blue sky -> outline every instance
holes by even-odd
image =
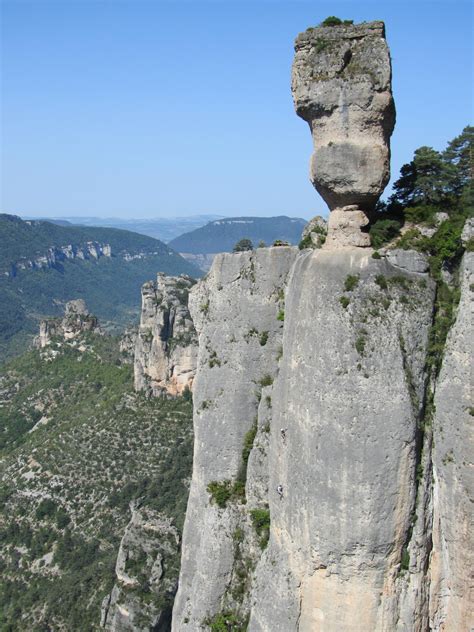
[[[1,211],[23,215],[89,215],[125,217],[166,217],[208,213],[228,215],[287,215],[309,217],[327,210],[307,178],[312,143],[307,125],[295,115],[290,92],[290,73],[295,35],[331,15],[356,21],[384,19],[392,55],[397,123],[392,140],[392,176],[396,178],[401,165],[411,159],[415,148],[425,144],[441,149],[472,120],[473,93],[472,2],[435,0],[321,2],[261,0],[245,1],[122,1],[64,0],[60,2],[2,0],[2,152]]]

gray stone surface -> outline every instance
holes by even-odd
[[[142,288],[142,300],[141,319],[135,346],[134,371],[136,390],[142,390],[151,395],[167,394],[172,395],[180,394],[187,388],[192,389],[197,360],[197,337],[188,307],[188,293],[196,281],[185,275],[173,277],[159,273],[156,282],[145,283]]]
[[[185,526],[180,583],[173,616],[173,631],[205,630],[207,618],[228,609],[243,617],[250,612],[249,632],[306,632],[351,630],[425,632],[428,619],[429,585],[427,578],[431,524],[431,445],[429,433],[421,446],[417,429],[427,391],[426,350],[433,310],[434,284],[427,276],[395,266],[385,259],[375,260],[363,251],[304,251],[280,248],[218,257],[210,273],[191,293],[191,309],[199,335],[200,355],[194,395],[196,439],[193,478]],[[258,410],[255,384],[261,374],[274,376],[273,384],[262,389],[257,418],[257,432],[247,466],[246,505],[231,501],[224,510],[211,503],[206,488],[210,481],[234,480],[241,464],[243,438]],[[270,540],[267,549],[258,550],[249,519],[250,510],[269,506],[271,518]],[[234,597],[237,554],[251,562],[240,599]],[[282,306],[278,285],[284,285],[287,271],[283,344],[275,315]],[[258,344],[262,323],[270,333],[265,347]],[[344,288],[349,274],[358,279],[351,291]],[[405,549],[410,553],[408,569],[401,564]],[[387,279],[387,288],[380,287],[380,277]],[[240,544],[236,546],[235,533],[240,530]],[[350,301],[341,305],[342,295]]]
[[[39,334],[34,340],[34,345],[41,349],[49,346],[55,338],[62,340],[71,340],[80,336],[86,332],[90,331],[102,334],[97,318],[89,313],[85,302],[82,298],[69,301],[65,305],[65,316],[62,318],[55,318],[45,319],[40,322],[40,327]]]
[[[385,252],[385,256],[390,264],[405,271],[422,274],[428,272],[429,268],[429,265],[427,256],[421,253],[412,250],[392,249]]]
[[[474,463],[472,401],[473,316],[474,298],[473,288],[474,278],[474,253],[466,253],[460,270],[461,296],[455,323],[448,336],[443,363],[436,387],[435,402],[433,463],[434,477],[433,502],[433,547],[430,572],[431,578],[430,629],[437,631],[471,631],[474,627],[474,539],[473,508],[474,496]]]
[[[462,233],[461,238],[463,244],[465,247],[468,243],[468,242],[474,238],[474,218],[468,218],[465,223]]]
[[[110,632],[147,632],[152,629],[161,630],[160,624],[170,615],[159,606],[160,598],[172,596],[175,590],[174,582],[168,579],[166,571],[168,566],[176,563],[179,544],[179,534],[168,518],[149,508],[144,507],[140,508],[132,507],[132,516],[120,544],[115,570],[116,582],[110,594],[105,597],[102,604],[101,627]],[[149,586],[153,599],[139,588],[144,584]]]
[[[304,632],[352,630],[394,631],[398,617],[397,599],[402,549],[408,538],[415,497],[416,427],[425,385],[425,354],[433,301],[433,283],[420,283],[416,275],[408,275],[407,303],[399,299],[406,293],[395,284],[384,291],[375,282],[376,275],[400,275],[400,271],[386,262],[374,260],[362,252],[338,252],[320,251],[298,258],[288,283],[283,351],[279,374],[274,385],[272,429],[269,448],[271,533],[269,548],[256,570],[256,585],[252,593],[251,632]],[[344,293],[344,284],[348,274],[361,277],[353,291]],[[277,430],[288,426],[286,442],[282,443]],[[343,294],[351,300],[345,309],[338,300]],[[284,487],[283,499],[274,492],[278,483]],[[391,301],[386,310],[382,304],[387,297]]]
[[[242,452],[245,435],[254,424],[259,404],[260,381],[267,376],[274,376],[278,366],[283,321],[277,318],[283,307],[283,294],[287,275],[299,251],[292,247],[276,247],[234,254],[222,254],[217,256],[207,277],[196,285],[190,296],[190,309],[199,337],[199,358],[194,393],[194,428],[195,434],[193,475],[184,530],[180,582],[173,613],[173,630],[192,632],[206,628],[203,621],[221,611],[230,596],[236,570],[234,533],[238,527],[243,528],[245,507],[233,501],[223,510],[210,500],[207,486],[212,481],[235,481],[242,463]],[[254,486],[252,493],[256,503],[263,492],[265,483],[260,491]]]
[[[328,221],[319,215],[312,218],[306,225],[302,233],[301,240],[304,241],[310,239],[312,247],[319,248],[322,246],[326,238],[328,227]]]
[[[391,65],[383,21],[355,25],[311,28],[296,37],[292,79],[292,93],[297,114],[308,122],[312,134],[314,149],[310,166],[310,180],[332,210],[355,206],[363,211],[373,208],[390,177],[390,138],[395,122],[395,111],[391,87]],[[344,245],[356,246],[369,244],[360,244],[360,228],[354,224],[355,243]],[[329,236],[337,226],[331,226],[330,218]]]

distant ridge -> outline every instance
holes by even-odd
[[[82,216],[61,217],[63,216],[48,218],[49,217],[34,218],[25,216],[24,219],[39,219],[62,225],[91,226],[109,228],[117,228],[130,231],[158,239],[167,243],[171,240],[185,233],[200,227],[213,220],[220,219],[223,215],[211,214],[199,214],[185,217],[129,218]]]
[[[37,220],[25,221],[14,215],[0,214],[0,363],[9,356],[23,351],[42,317],[61,315],[65,302],[81,297],[102,320],[120,326],[138,318],[140,303],[140,288],[143,283],[156,277],[157,271],[172,275],[187,274],[194,277],[201,276],[200,270],[185,260],[161,241],[121,229],[63,225]]]
[[[277,238],[296,245],[300,240],[302,231],[307,222],[301,218],[292,218],[285,216],[275,217],[238,217],[218,219],[211,222],[202,227],[182,235],[169,242],[169,246],[178,252],[198,255],[222,252],[230,252],[237,241],[243,238],[250,238],[256,247],[261,240],[267,245],[271,245]]]

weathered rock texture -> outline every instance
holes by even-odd
[[[40,322],[40,330],[39,334],[34,341],[35,346],[39,348],[43,348],[51,344],[53,338],[59,338],[65,340],[70,340],[76,338],[87,331],[100,332],[100,328],[96,317],[90,314],[83,299],[76,299],[66,303],[65,308],[65,316],[62,318],[45,319]]]
[[[208,276],[190,294],[190,309],[199,337],[199,358],[193,399],[195,440],[193,476],[183,537],[183,550],[179,590],[174,607],[173,630],[194,632],[205,628],[204,621],[227,605],[232,606],[246,590],[244,584],[245,564],[235,549],[242,545],[238,529],[244,529],[250,521],[239,504],[233,503],[221,509],[212,501],[206,487],[213,481],[236,481],[242,466],[242,452],[245,435],[255,423],[262,386],[270,383],[277,370],[283,327],[283,302],[286,277],[299,251],[293,247],[280,247],[233,254],[221,254],[216,257]]]
[[[174,593],[176,588],[174,582],[169,580],[166,573],[170,565],[176,565],[179,545],[179,534],[169,519],[149,508],[132,508],[132,516],[120,544],[115,570],[116,582],[110,594],[105,597],[102,604],[101,627],[110,632],[147,632],[151,630],[162,631],[169,629],[170,611],[162,604],[167,604]],[[143,593],[141,586],[150,587],[150,592]]]
[[[431,555],[430,624],[434,630],[452,631],[463,630],[470,631],[474,629],[474,528],[473,511],[474,493],[472,371],[473,348],[472,319],[474,300],[474,253],[466,253],[460,270],[461,296],[456,321],[450,332],[447,342],[444,360],[436,388],[435,399],[433,466],[434,487],[433,492],[433,550]]]
[[[191,294],[191,309],[199,336],[199,356],[195,390],[195,438],[194,469],[184,533],[180,581],[173,617],[173,632],[206,630],[221,617],[248,625],[249,632],[367,632],[451,632],[472,629],[472,550],[473,458],[470,398],[471,319],[474,254],[467,255],[461,271],[462,293],[455,324],[449,336],[439,380],[427,371],[427,347],[433,320],[435,285],[428,275],[426,260],[416,252],[394,251],[376,261],[363,251],[296,251],[288,247],[218,257],[205,281],[200,282]],[[214,481],[233,489],[240,479],[245,485],[245,493],[232,491],[223,508],[218,506],[206,487]],[[254,510],[268,512],[271,520],[267,547],[265,531],[255,529]],[[436,414],[430,426],[429,407],[433,391]],[[250,451],[246,465],[243,457],[252,427]]]
[[[395,630],[399,616],[397,600],[403,585],[401,566],[403,551],[409,541],[416,491],[416,470],[420,457],[416,431],[422,411],[425,386],[425,352],[431,320],[433,286],[424,275],[405,274],[385,261],[375,261],[360,251],[349,254],[323,251],[297,259],[287,290],[283,356],[273,390],[273,413],[270,436],[270,495],[271,531],[269,547],[256,571],[249,630],[282,631]],[[382,274],[389,285],[384,290],[376,281]],[[354,278],[352,290],[345,291],[348,274]],[[274,490],[280,483],[284,487],[282,500]],[[284,442],[277,429],[288,428]],[[339,302],[342,296],[350,301],[346,307]]]
[[[134,373],[136,390],[143,390],[149,394],[156,395],[164,394],[175,395],[180,394],[187,388],[192,389],[197,360],[197,339],[193,323],[188,308],[188,294],[195,281],[190,277],[183,275],[179,277],[172,277],[159,273],[156,282],[145,283],[142,288],[142,301],[141,320],[135,347]]]
[[[339,26],[310,28],[296,38],[292,78],[292,92],[297,114],[308,122],[312,133],[314,149],[310,167],[310,180],[331,209],[327,247],[370,245],[368,235],[359,230],[368,223],[364,212],[372,209],[389,180],[390,172],[390,137],[395,123],[395,111],[391,88],[391,65],[383,21],[354,25],[344,24]]]
[[[112,258],[112,250],[110,244],[101,243],[94,241],[89,241],[81,245],[75,245],[69,244],[65,246],[55,247],[48,248],[45,254],[37,256],[31,259],[23,258],[11,263],[9,270],[4,272],[5,276],[15,277],[19,270],[30,270],[53,268],[65,261],[77,259],[83,260],[94,259],[98,259],[102,257]]]
[[[324,244],[327,236],[327,220],[320,216],[315,216],[308,222],[303,231],[301,237],[300,248],[306,247],[319,248]]]

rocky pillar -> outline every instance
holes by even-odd
[[[295,55],[292,72],[292,92],[297,114],[308,122],[312,133],[314,148],[310,165],[310,179],[329,207],[330,213],[326,247],[370,246],[368,233],[361,231],[368,223],[367,212],[373,209],[389,180],[390,152],[389,142],[395,122],[395,110],[391,87],[391,65],[383,21],[354,25],[349,23],[311,28],[297,36],[295,44]]]

